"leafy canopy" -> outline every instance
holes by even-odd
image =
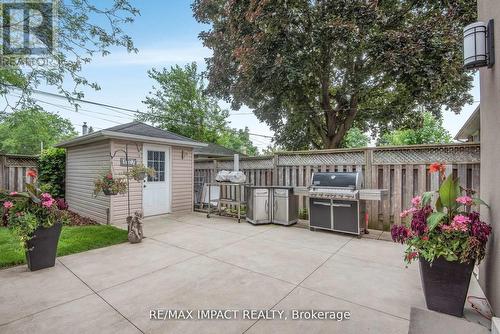
[[[49,58],[49,63],[41,67],[35,62],[22,61],[22,57],[12,66],[0,66],[0,96],[14,90],[22,90],[22,105],[34,103],[29,97],[30,91],[42,84],[53,86],[68,97],[83,98],[82,86],[89,86],[97,90],[100,88],[98,83],[90,81],[80,74],[82,66],[90,62],[94,56],[105,56],[110,54],[110,48],[123,47],[129,52],[137,52],[131,37],[124,32],[123,27],[128,24],[132,23],[139,12],[128,0],[114,0],[103,3],[97,1],[67,0],[57,2],[57,30],[56,35],[58,47]],[[49,38],[52,31],[46,29],[38,32],[45,34],[45,38]],[[72,89],[68,90],[64,83],[72,81]],[[7,102],[15,110],[18,105],[11,105]]]
[[[401,129],[386,133],[381,137],[378,144],[381,145],[399,145],[397,146],[406,145],[429,144],[439,144],[450,143],[452,140],[451,134],[443,127],[442,120],[436,117],[432,114],[426,111],[423,115],[422,125],[409,129]]]
[[[370,137],[361,130],[360,128],[356,127],[352,127],[352,128],[348,130],[342,141],[341,146],[344,148],[346,148],[367,147],[370,142]]]
[[[44,111],[37,108],[16,111],[5,115],[0,120],[0,151],[5,153],[20,154],[39,154],[42,142],[44,147],[48,148],[61,141],[78,135],[77,133],[69,120],[63,118],[56,114]]]
[[[207,60],[208,92],[231,103],[234,109],[244,104],[253,109],[259,120],[267,123],[276,134],[276,143],[287,149],[328,148],[338,147],[349,129],[355,125],[363,131],[372,130],[374,136],[404,126],[412,126],[416,110],[422,107],[436,115],[440,115],[442,107],[458,112],[465,103],[470,102],[471,74],[464,71],[462,63],[462,27],[476,19],[476,5],[474,1],[460,0],[445,1],[425,0],[421,1],[405,0],[380,1],[374,0],[296,0],[259,0],[224,1],[218,0],[195,0],[193,7],[195,17],[200,22],[211,26],[199,35],[205,45],[213,51],[213,56]]]
[[[247,154],[257,154],[257,149],[250,140],[248,130],[239,130],[229,127],[227,120],[230,113],[219,106],[218,100],[205,94],[203,76],[198,72],[196,63],[192,63],[182,67],[176,65],[168,69],[164,68],[161,70],[153,69],[148,72],[149,77],[155,81],[155,86],[143,102],[148,108],[148,112],[139,115],[138,119],[142,121],[148,121],[159,127],[199,141],[214,143],[242,152],[246,150]]]

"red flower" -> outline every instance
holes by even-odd
[[[36,170],[30,169],[28,169],[26,175],[29,177],[35,178],[37,177],[37,173]]]
[[[106,178],[110,180],[113,179],[113,175],[110,173],[109,172],[106,176]]]
[[[440,173],[444,173],[445,171],[445,165],[441,163],[432,163],[429,168],[429,172],[432,173],[438,172]]]

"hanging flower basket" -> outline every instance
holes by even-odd
[[[94,181],[94,196],[98,196],[102,192],[104,195],[109,196],[120,194],[125,194],[127,191],[127,183],[126,178],[121,177],[119,178],[113,176],[112,171],[108,170],[100,176]]]
[[[147,176],[151,176],[151,177],[155,176],[156,172],[153,168],[150,168],[140,164],[134,166],[129,170],[128,175],[130,177],[136,181],[140,181],[144,180]]]

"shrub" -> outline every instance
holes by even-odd
[[[54,198],[64,198],[65,194],[65,179],[66,153],[64,149],[60,148],[50,148],[43,151],[40,156],[38,164],[38,170],[39,176],[38,181],[41,189],[46,192],[50,193]]]

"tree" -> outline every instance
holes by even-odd
[[[26,61],[26,57],[17,57],[7,66],[0,67],[0,95],[4,95],[13,90],[22,90],[21,106],[33,105],[33,101],[29,97],[31,91],[42,83],[56,87],[60,93],[65,94],[71,101],[71,97],[82,98],[83,94],[79,87],[86,85],[98,90],[100,86],[95,82],[90,82],[80,74],[82,65],[89,63],[95,54],[105,56],[109,54],[112,47],[124,47],[129,52],[137,52],[132,40],[123,30],[123,26],[133,22],[135,16],[139,15],[139,11],[130,4],[128,0],[113,0],[107,7],[81,0],[55,1],[57,16],[57,30],[56,34],[57,42],[57,48],[53,50],[52,54],[45,57],[46,61],[40,67],[38,62]],[[51,39],[52,29],[38,29],[38,33],[43,34],[39,39]],[[63,85],[69,79],[74,83],[72,91],[68,90]],[[11,109],[16,109],[18,105],[11,105]],[[16,23],[12,23],[10,27],[14,27]],[[36,6],[36,3],[29,2]],[[29,11],[31,16],[33,11]]]
[[[458,112],[465,103],[471,102],[472,76],[462,68],[462,27],[476,18],[476,3],[467,0],[431,1],[396,0],[392,1],[354,0],[240,1],[196,0],[193,5],[194,15],[199,22],[211,25],[210,29],[201,33],[200,38],[214,53],[207,61],[208,92],[231,103],[235,110],[244,104],[253,109],[259,120],[266,122],[276,134],[276,142],[288,149],[321,148],[334,148],[339,146],[348,130],[354,125],[363,131],[371,129],[374,135],[412,124],[414,111],[422,107],[439,116],[443,107]]]
[[[248,126],[244,129],[240,129],[228,128],[224,131],[220,133],[220,136],[217,140],[217,144],[221,145],[227,148],[235,150],[250,156],[254,156],[258,154],[258,147],[254,146],[250,138]]]
[[[0,151],[5,153],[20,154],[39,154],[41,149],[41,142],[46,149],[58,142],[78,135],[69,120],[63,118],[56,114],[50,113],[36,108],[32,108],[9,113],[0,120]]]
[[[450,143],[452,140],[451,134],[442,126],[442,120],[436,117],[429,112],[424,112],[422,118],[422,123],[419,127],[408,129],[404,129],[396,130],[392,132],[384,134],[380,139],[378,145],[393,145],[397,146],[406,145],[429,144],[437,144]]]
[[[352,128],[348,130],[341,143],[341,146],[345,148],[367,147],[370,142],[370,137],[367,135],[360,129],[356,127],[352,127]]]
[[[217,99],[209,96],[204,93],[205,88],[202,74],[198,73],[196,62],[181,67],[176,65],[168,69],[164,68],[161,70],[153,69],[148,72],[149,77],[154,80],[157,84],[143,102],[148,108],[148,112],[136,116],[141,121],[148,121],[159,127],[199,141],[214,143],[242,152],[246,150],[247,154],[253,155],[257,153],[257,149],[250,140],[248,130],[239,130],[229,127],[227,121],[230,113],[220,107]]]

